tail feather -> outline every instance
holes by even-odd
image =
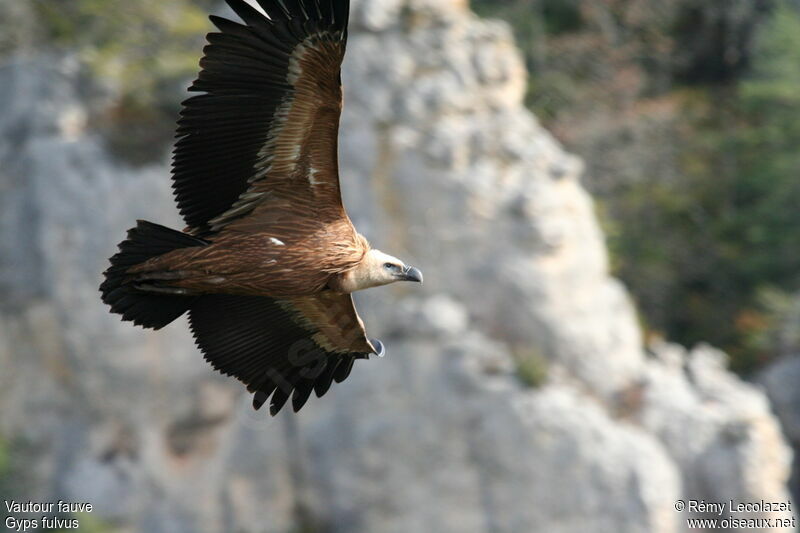
[[[137,226],[128,231],[127,239],[119,244],[119,252],[111,258],[111,267],[104,273],[105,280],[100,287],[103,302],[110,306],[112,312],[122,315],[123,320],[130,321],[145,328],[160,329],[172,322],[186,312],[195,300],[193,296],[181,296],[149,292],[137,289],[128,278],[128,269],[150,259],[179,248],[208,245],[207,241],[163,226],[139,220]]]

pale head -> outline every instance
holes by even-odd
[[[340,274],[331,287],[338,292],[345,293],[350,293],[368,288],[386,285],[400,281],[409,281],[422,283],[423,277],[419,269],[405,265],[405,263],[397,258],[384,253],[378,250],[372,249],[365,254],[361,262],[354,268],[344,273]]]

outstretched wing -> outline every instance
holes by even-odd
[[[186,100],[179,121],[173,163],[173,186],[179,209],[187,224],[196,233],[218,230],[270,201],[283,205],[298,202],[304,208],[293,211],[308,217],[343,216],[338,175],[337,140],[342,101],[340,69],[346,47],[349,0],[257,0],[269,18],[242,0],[225,0],[244,21],[245,25],[212,16],[211,20],[220,31],[209,34],[199,77],[188,90],[204,93]]]
[[[291,396],[294,411],[301,409],[313,390],[319,398],[327,392],[333,381],[340,382],[349,376],[355,360],[368,358],[370,354],[384,355],[381,342],[368,340],[361,320],[356,311],[351,296],[325,292],[314,296],[285,300],[279,300],[258,296],[209,295],[199,297],[190,312],[190,323],[197,344],[214,368],[227,375],[234,376],[247,385],[248,390],[255,393],[254,406],[258,409],[272,395],[270,411],[274,416]]]

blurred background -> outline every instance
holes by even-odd
[[[358,297],[359,308],[371,335],[387,343],[389,357],[357,364],[350,378],[296,415],[254,413],[240,384],[214,373],[194,347],[184,318],[160,333],[141,331],[109,314],[96,292],[109,256],[137,218],[182,228],[170,196],[169,159],[175,119],[201,53],[210,12],[235,17],[217,0],[0,0],[0,500],[91,502],[92,513],[64,514],[89,532],[387,533],[392,532],[687,532],[692,513],[675,511],[675,500],[787,502],[800,493],[800,478],[791,458],[800,438],[800,2],[793,0],[353,0],[350,44],[343,74],[346,96],[340,146],[342,184],[352,219],[373,244],[419,265],[427,276],[424,288],[379,288]],[[791,518],[791,513],[770,512],[732,517]]]

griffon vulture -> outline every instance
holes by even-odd
[[[242,0],[226,0],[245,24],[214,16],[210,18],[219,31],[208,35],[200,74],[189,90],[200,93],[185,101],[178,124],[173,162],[173,188],[179,210],[188,227],[182,232],[140,220],[120,245],[100,288],[103,301],[124,319],[146,328],[161,329],[188,311],[193,334],[207,361],[222,373],[239,378],[254,395],[253,405],[258,410],[271,396],[270,411],[274,416],[291,397],[295,412],[305,404],[312,391],[322,397],[333,383],[347,379],[355,360],[385,353],[381,341],[368,339],[350,293],[399,281],[423,282],[421,271],[371,247],[365,238],[356,231],[342,204],[338,172],[337,140],[342,100],[340,69],[346,47],[349,0],[256,0],[267,16]]]

